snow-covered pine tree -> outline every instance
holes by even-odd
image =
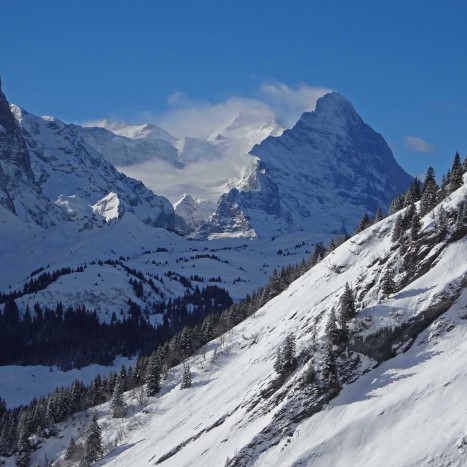
[[[399,242],[402,231],[402,219],[400,214],[396,219],[396,220],[393,227],[392,233],[391,240],[394,244]]]
[[[180,337],[180,347],[182,351],[184,358],[188,357],[192,352],[193,350],[192,345],[192,341],[191,328],[187,326],[185,326],[182,331]]]
[[[146,375],[147,395],[151,397],[156,395],[160,391],[161,369],[161,362],[158,354],[155,351],[149,358],[149,360]]]
[[[448,187],[448,195],[463,185],[463,167],[461,161],[460,156],[458,152],[456,152],[450,173]]]
[[[416,242],[418,240],[421,227],[421,223],[420,218],[416,209],[412,217],[411,228],[410,233],[412,242]]]
[[[29,442],[29,437],[31,434],[26,411],[22,411],[19,419],[18,428],[18,438],[17,449],[18,453],[16,461],[16,465],[20,467],[29,467],[30,461],[31,446]]]
[[[192,379],[191,370],[189,364],[186,362],[184,362],[183,367],[183,372],[181,385],[181,389],[183,389],[190,388],[192,384]]]
[[[373,220],[373,224],[375,224],[379,222],[384,219],[384,215],[380,207],[378,207],[374,218]]]
[[[383,293],[386,297],[395,292],[394,272],[391,268],[387,268],[383,276],[382,283],[382,291]]]
[[[335,309],[333,308],[332,308],[325,328],[325,332],[329,340],[333,346],[338,344],[339,337],[338,334],[338,330],[336,322],[337,321]]]
[[[309,266],[312,267],[319,263],[324,257],[326,250],[322,243],[317,243],[315,246],[312,254],[309,261]]]
[[[399,211],[404,207],[404,196],[402,195],[397,195],[392,201],[389,208],[388,214],[390,215],[394,214]]]
[[[322,361],[322,367],[321,365],[323,379],[327,381],[330,386],[338,385],[337,367],[336,363],[336,359],[332,348],[332,344],[328,341],[325,346]]]
[[[214,326],[213,319],[211,315],[208,315],[204,320],[201,329],[201,339],[203,344],[207,343],[213,339],[214,337]]]
[[[296,346],[295,337],[293,333],[287,336],[284,343],[283,348],[283,355],[284,369],[287,373],[292,371],[296,366],[297,362],[296,355]]]
[[[458,231],[463,229],[464,225],[467,221],[467,196],[464,201],[459,205],[456,221],[456,230]]]
[[[422,191],[420,202],[420,216],[422,217],[429,212],[436,206],[438,199],[438,186],[435,179],[435,173],[433,168],[429,167],[427,171]]]
[[[355,234],[357,234],[361,232],[370,226],[371,226],[372,223],[367,213],[365,213],[361,219],[356,229],[355,230]]]
[[[421,192],[420,182],[417,177],[416,177],[411,184],[408,189],[404,196],[404,207],[410,206],[411,205],[420,200]]]
[[[127,407],[124,401],[123,393],[124,393],[123,379],[121,374],[118,374],[110,403],[110,406],[112,410],[112,418],[123,418],[126,414]]]
[[[353,318],[356,314],[356,310],[354,293],[347,281],[344,292],[340,299],[340,315],[343,322],[346,323]]]
[[[437,228],[438,230],[443,236],[447,234],[448,230],[448,221],[446,212],[443,206],[440,206],[437,215],[435,219]]]
[[[284,367],[283,350],[281,345],[277,350],[275,360],[273,366],[274,370],[281,376],[284,372]]]
[[[90,423],[85,432],[84,437],[84,447],[85,451],[84,455],[83,460],[84,465],[91,465],[102,457],[103,453],[102,443],[101,430],[98,423],[96,414],[94,414]]]

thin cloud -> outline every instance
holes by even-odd
[[[288,127],[293,126],[303,112],[315,110],[316,105],[316,101],[325,94],[333,91],[328,88],[310,86],[302,83],[294,87],[288,86],[287,84],[279,82],[263,82],[260,89],[260,96],[275,112],[279,119]]]
[[[425,140],[419,137],[413,136],[406,136],[404,139],[404,143],[407,148],[415,151],[425,153],[429,153],[433,152],[433,146],[431,145]]]
[[[223,101],[214,103],[204,100],[191,98],[180,90],[168,96],[167,101],[169,109],[161,114],[155,114],[151,112],[140,113],[140,120],[158,125],[177,137],[183,137],[208,138],[226,127],[237,118],[240,117],[243,123],[255,125],[269,121],[277,121],[287,128],[293,126],[300,117],[303,112],[315,110],[317,99],[327,93],[330,89],[302,84],[292,87],[280,82],[263,82],[260,87],[255,98],[247,98],[239,96],[233,96]]]

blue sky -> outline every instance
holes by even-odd
[[[50,1],[23,0],[2,3],[0,29],[0,73],[8,99],[33,113],[53,115],[66,121],[80,122],[106,117],[138,122],[146,118],[161,122],[176,109],[207,108],[212,105],[221,106],[233,98],[268,101],[267,85],[288,91],[294,99],[306,99],[308,87],[323,87],[337,90],[351,101],[367,123],[384,135],[403,167],[412,174],[424,173],[429,164],[440,174],[448,169],[456,150],[466,154],[467,116],[467,2],[460,0],[432,1],[340,1],[184,0],[111,0]]]

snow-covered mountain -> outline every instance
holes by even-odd
[[[226,235],[250,237],[273,236],[296,230],[307,230],[321,233],[325,236],[337,233],[350,232],[364,213],[374,214],[378,207],[386,208],[395,195],[404,191],[412,179],[397,163],[383,137],[364,123],[351,104],[335,91],[318,99],[315,111],[304,113],[295,126],[276,137],[271,136],[255,146],[250,153],[254,158],[241,179],[230,184],[230,191],[220,198],[215,216],[198,229],[198,237],[213,238]]]
[[[214,213],[216,209],[216,205],[212,201],[194,199],[188,194],[184,194],[181,199],[174,204],[174,209],[177,216],[185,222],[181,229],[187,233],[193,232]]]
[[[109,403],[96,408],[105,449],[100,465],[126,466],[147,464],[177,466],[346,466],[466,465],[467,459],[465,423],[461,415],[467,410],[465,397],[467,341],[467,215],[464,207],[467,199],[467,174],[464,184],[422,218],[419,232],[403,231],[399,240],[393,236],[397,217],[408,215],[405,209],[377,223],[345,242],[250,317],[217,339],[212,341],[166,375],[161,392],[142,404],[136,393],[127,393],[125,401],[130,408],[125,418],[112,418]],[[42,441],[44,447],[33,453],[34,459],[51,458],[64,450],[71,436],[79,438],[87,421],[76,417],[61,426],[61,436]],[[354,317],[344,322],[342,298],[348,283],[353,288],[357,311]],[[284,344],[295,340],[292,363],[287,372],[281,373],[287,353]],[[181,390],[181,381],[188,364],[191,371],[191,386]],[[386,289],[388,276],[393,280],[392,290]]]
[[[128,175],[142,180],[146,185],[175,202],[185,193],[210,201],[217,201],[218,197],[227,190],[229,180],[239,177],[252,160],[248,153],[253,146],[271,135],[277,136],[284,130],[277,121],[263,121],[257,113],[244,111],[227,122],[220,122],[218,127],[201,139],[189,136],[175,137],[159,127],[150,124],[134,125],[103,120],[88,123],[86,127],[72,126],[85,142],[101,153],[121,171]]]
[[[156,195],[145,187],[142,182],[132,179],[117,171],[111,163],[105,160],[103,156],[84,141],[73,125],[68,125],[52,117],[37,117],[12,104],[11,111],[21,129],[21,137],[27,146],[31,169],[36,185],[50,202],[54,203],[58,201],[58,206],[64,206],[64,200],[70,198],[76,204],[93,205],[111,193],[118,199],[118,216],[125,212],[131,212],[144,222],[152,226],[174,228],[175,218],[172,206],[167,199]],[[65,208],[69,214],[73,204],[69,202]],[[10,109],[3,108],[2,113],[10,114]]]

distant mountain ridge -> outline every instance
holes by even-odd
[[[319,231],[326,235],[347,232],[354,228],[364,212],[374,214],[378,207],[387,208],[390,201],[398,194],[406,190],[412,179],[398,164],[383,137],[366,124],[347,100],[336,92],[331,92],[318,99],[315,112],[305,112],[295,126],[276,137],[270,136],[260,143],[254,146],[250,153],[255,159],[242,178],[231,184],[231,190],[220,198],[215,215],[198,229],[198,238],[215,238],[219,236],[242,236],[249,237],[281,235],[287,232],[303,230]]]
[[[131,212],[148,225],[170,229],[175,228],[175,215],[172,206],[168,200],[155,194],[144,186],[142,182],[132,179],[119,172],[97,151],[87,144],[73,125],[68,125],[52,117],[37,117],[14,105],[10,106],[5,96],[0,90],[0,204],[23,220],[46,227],[62,222],[94,217],[100,218],[98,209],[92,209],[93,205],[112,194],[113,200],[118,206],[118,211],[114,210],[113,218],[120,217],[125,212]]]

